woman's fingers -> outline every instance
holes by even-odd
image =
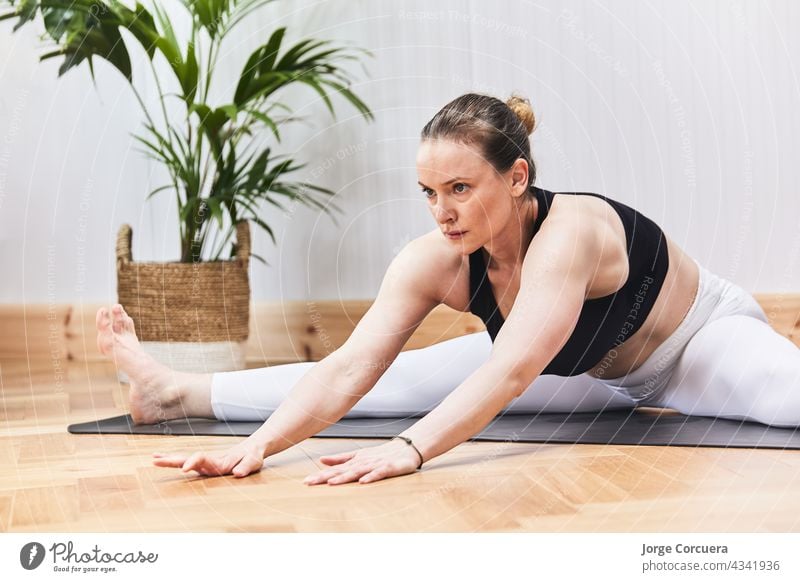
[[[306,477],[303,484],[313,485],[323,483],[337,484],[350,481],[357,478],[362,474],[370,472],[374,467],[374,465],[368,465],[351,463],[349,464],[338,465],[329,469],[324,470],[316,474]]]
[[[333,455],[328,455],[320,457],[321,462],[327,465],[334,465],[346,462],[352,459],[358,451],[349,452]]]
[[[158,452],[153,452],[153,462],[156,466],[178,468],[185,472],[194,470],[201,474],[215,476],[230,474],[240,477],[260,470],[263,464],[263,456],[259,457],[256,450],[252,450],[247,447],[236,446],[226,451],[209,453],[199,451],[187,456],[183,454],[166,454]]]
[[[228,455],[208,454],[201,452],[196,452],[188,458],[181,468],[185,472],[192,470],[204,475],[216,476],[228,474],[234,463]]]
[[[230,474],[238,477],[242,477],[254,472],[260,470],[263,464],[263,458],[259,459],[253,455],[245,453],[238,449],[222,453],[210,454],[196,453],[197,457],[193,464],[191,457],[184,466],[184,472],[193,469],[202,474],[216,476]]]
[[[183,464],[181,468],[184,472],[194,469],[198,468],[205,463],[205,454],[201,452],[195,452],[189,456]]]
[[[164,467],[181,468],[186,460],[186,455],[176,455],[168,456],[161,453],[154,453],[153,463],[157,466]]]
[[[304,484],[313,485],[327,482],[333,484],[346,481],[335,481],[344,474],[348,474],[359,469],[355,469],[356,464],[361,465],[361,461],[352,462],[360,450],[356,450],[332,455],[328,455],[320,457],[320,461],[327,465],[331,465],[331,468],[321,471],[316,474],[308,476],[303,482]],[[361,472],[367,472],[373,467],[364,467]]]
[[[330,479],[328,479],[327,483],[332,485],[345,483],[357,480],[362,475],[370,472],[370,469],[359,468],[344,472]]]
[[[389,476],[388,471],[384,468],[376,468],[371,471],[366,473],[359,478],[359,483],[366,483],[374,481],[383,479]]]
[[[239,477],[243,477],[254,472],[260,471],[263,465],[263,459],[260,460],[255,457],[249,456],[244,456],[233,469],[234,476]]]
[[[310,485],[322,483],[327,482],[331,478],[338,474],[342,470],[338,467],[334,469],[325,470],[313,475],[310,475],[304,479],[303,483]]]
[[[206,455],[201,466],[199,467],[198,472],[208,475],[219,476],[229,474],[231,473],[233,467],[239,459],[238,457],[234,462],[228,455]]]

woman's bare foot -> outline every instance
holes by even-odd
[[[171,419],[192,416],[214,417],[210,406],[210,375],[192,374],[176,372],[157,361],[144,351],[136,335],[133,321],[118,303],[110,309],[100,308],[96,314],[97,344],[101,353],[110,357],[118,368],[126,373],[130,382],[130,397],[131,417],[136,424],[152,424]]]

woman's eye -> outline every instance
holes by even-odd
[[[422,192],[424,193],[426,197],[430,198],[433,193],[429,188],[422,188]]]
[[[465,192],[467,187],[466,184],[461,183],[457,183],[454,187],[456,190],[456,192],[461,193]],[[465,189],[459,190],[457,189],[460,185],[461,186]]]

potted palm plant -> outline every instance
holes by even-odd
[[[305,85],[317,93],[335,118],[332,95],[341,95],[368,120],[374,119],[370,109],[349,89],[353,77],[341,64],[372,53],[364,49],[332,46],[329,41],[305,39],[285,49],[286,27],[278,28],[247,59],[230,100],[212,105],[209,96],[222,42],[245,17],[274,0],[183,0],[169,3],[192,21],[188,35],[180,40],[161,1],[152,0],[150,10],[138,2],[132,7],[116,0],[3,0],[10,8],[0,19],[17,18],[15,30],[41,16],[46,31],[42,38],[53,46],[40,59],[63,58],[59,76],[86,61],[94,81],[94,58],[106,60],[127,79],[144,115],[143,128],[135,137],[145,153],[165,168],[170,180],[148,194],[147,199],[163,191],[176,196],[181,245],[179,261],[162,263],[134,262],[131,253],[131,226],[122,224],[116,241],[118,300],[134,320],[143,345],[153,356],[177,369],[197,369],[204,364],[207,372],[244,368],[244,344],[249,332],[249,300],[248,267],[250,255],[265,263],[263,258],[251,253],[249,223],[256,224],[277,242],[260,206],[274,207],[286,212],[286,203],[309,205],[329,214],[339,210],[328,198],[334,192],[322,187],[286,177],[306,165],[272,151],[287,123],[300,120],[275,94],[289,85]],[[142,47],[159,95],[155,111],[151,111],[133,79],[131,60],[123,29]],[[178,91],[168,91],[164,88],[177,80]],[[168,63],[160,72],[156,65],[158,58]],[[176,117],[173,112],[176,102],[183,114]],[[227,247],[228,258],[221,258]]]

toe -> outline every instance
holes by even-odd
[[[134,321],[130,316],[126,315],[124,319],[125,320],[125,324],[128,331],[135,334],[135,326]]]
[[[103,329],[107,328],[110,323],[109,313],[107,308],[103,307],[98,310],[97,317],[97,322],[98,328]]]
[[[134,321],[126,312],[121,304],[115,304],[113,309],[114,313],[115,327],[115,332],[120,333],[126,331],[135,333]]]
[[[113,317],[113,331],[116,333],[122,333],[124,330],[124,318],[121,313],[121,306],[115,305],[112,311]]]
[[[97,346],[101,354],[106,354],[106,346],[107,334],[110,323],[107,310],[106,308],[99,308],[96,318],[97,328]]]

